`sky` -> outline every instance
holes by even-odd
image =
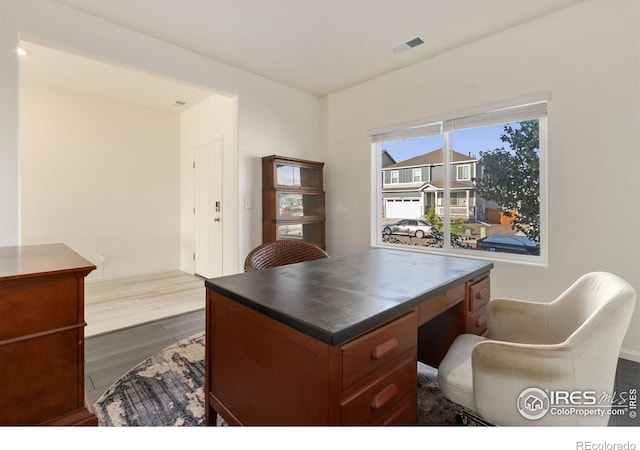
[[[480,158],[480,151],[492,150],[506,146],[499,138],[503,134],[505,124],[454,131],[450,133],[451,147],[455,151]],[[394,141],[387,141],[382,143],[382,149],[387,150],[390,155],[394,158],[396,162],[401,162],[408,159],[443,147],[443,137],[442,135],[428,137]],[[516,128],[518,124],[513,122],[511,125]]]

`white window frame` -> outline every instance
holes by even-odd
[[[412,171],[412,182],[416,183],[417,182],[421,182],[422,180],[422,169],[418,168],[413,168]]]
[[[452,203],[452,206],[467,206],[467,199],[468,197],[465,191],[455,191],[450,193],[450,198],[452,198],[455,196],[456,200],[456,204],[454,205]],[[463,199],[462,204],[458,203],[458,202],[461,197]]]
[[[394,171],[390,171],[390,184],[399,184],[399,171],[397,170],[392,170]]]
[[[435,118],[418,120],[376,129],[370,131],[372,156],[371,179],[371,221],[371,246],[376,247],[390,247],[400,250],[453,255],[473,258],[541,266],[547,266],[549,253],[548,220],[547,117],[547,106],[551,96],[549,92],[542,92],[532,95],[462,111],[444,114]],[[443,148],[451,150],[449,143],[449,133],[457,130],[526,120],[539,119],[540,219],[540,256],[534,256],[453,248],[449,245],[450,239],[449,227],[445,227],[444,240],[445,246],[441,248],[410,246],[402,246],[387,244],[382,241],[381,224],[382,213],[381,157],[381,143],[390,140],[408,139],[427,136],[442,135],[444,143]],[[450,182],[449,170],[444,170],[444,223],[450,223]],[[448,168],[451,164],[449,151],[445,151],[443,165]]]
[[[470,181],[471,179],[471,164],[458,164],[456,167],[456,177],[457,181]],[[463,173],[463,177],[460,177],[460,170],[463,169],[467,169],[462,172],[468,172],[468,176],[466,178]]]

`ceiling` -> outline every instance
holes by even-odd
[[[21,41],[20,46],[28,53],[20,61],[20,74],[21,82],[36,83],[77,93],[168,112],[177,113],[212,95],[213,92],[157,75],[135,70],[62,51],[30,42]],[[177,105],[176,101],[185,102]]]
[[[582,0],[283,0],[52,0],[59,3],[167,42],[315,95],[324,96],[420,61],[575,4]],[[423,38],[424,44],[400,53],[392,51],[394,47],[416,37]],[[43,62],[38,71],[46,70]]]

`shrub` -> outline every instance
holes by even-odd
[[[435,214],[435,206],[431,206],[433,207],[430,207],[425,218],[426,221],[434,225],[442,225],[442,218]]]

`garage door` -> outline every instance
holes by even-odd
[[[400,198],[396,199],[385,199],[385,218],[408,218],[413,219],[422,217],[422,205],[419,198]]]

